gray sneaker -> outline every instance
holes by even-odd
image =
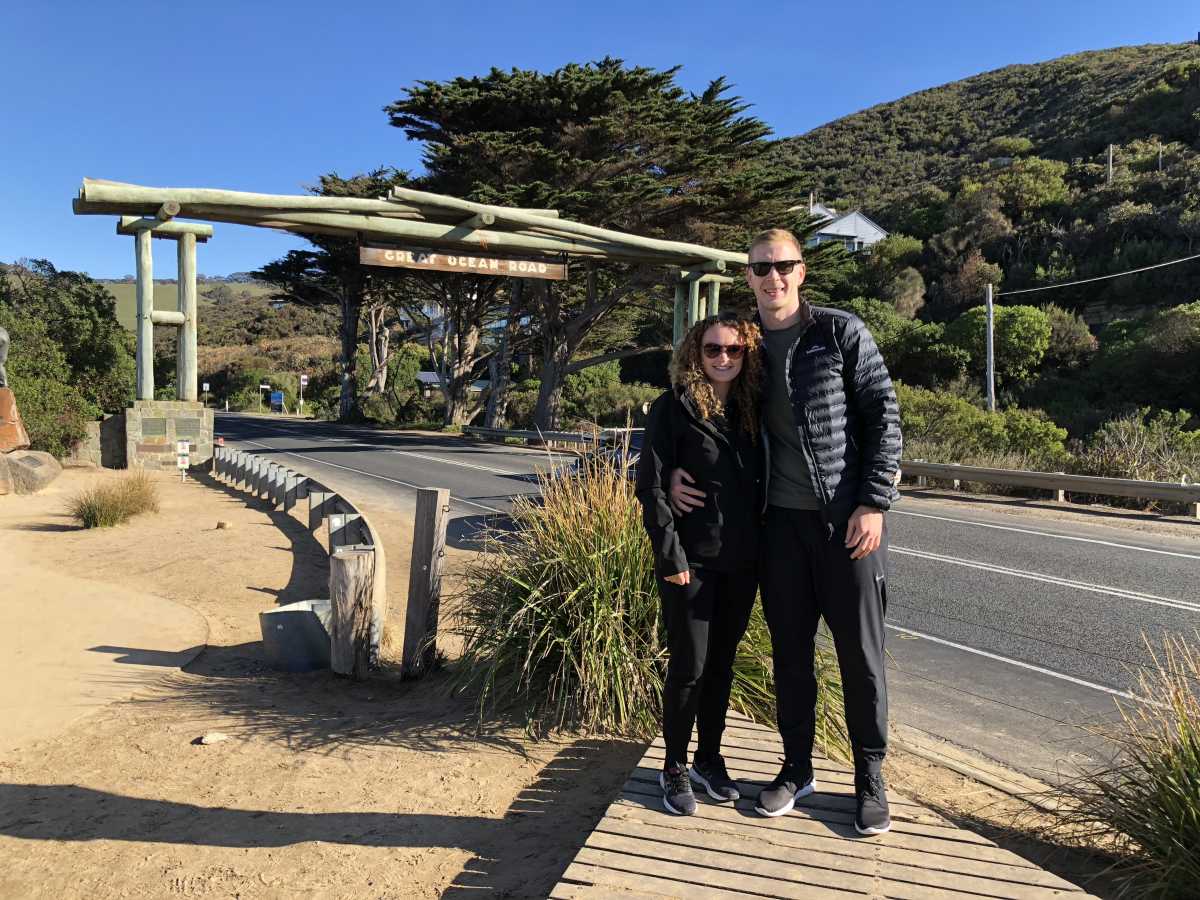
[[[855,778],[856,804],[855,829],[861,835],[877,835],[887,832],[891,826],[890,812],[886,792],[886,786],[882,775],[877,773],[858,773]]]
[[[710,797],[718,802],[737,801],[741,796],[737,784],[729,775],[722,756],[718,754],[708,759],[695,758],[690,772],[691,780],[704,788]]]
[[[674,765],[660,772],[659,777],[659,782],[663,792],[663,805],[668,812],[677,815],[693,815],[696,810],[696,802],[691,785],[687,766]]]
[[[769,817],[781,816],[792,810],[796,799],[811,795],[817,788],[811,762],[800,764],[785,762],[778,776],[766,787],[760,793],[755,805],[755,810],[761,815]]]

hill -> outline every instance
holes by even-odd
[[[258,282],[230,283],[211,279],[198,284],[198,294],[201,299],[211,296],[216,292],[245,300],[263,300],[275,291],[272,287]],[[118,320],[122,326],[132,331],[135,327],[136,311],[136,283],[126,280],[99,280],[116,299]],[[155,282],[154,289],[154,306],[160,310],[173,310],[178,308],[178,288],[175,282]]]
[[[1183,44],[1128,47],[1077,54],[1038,64],[1011,66],[921,92],[847,116],[800,136],[780,140],[774,151],[780,163],[799,173],[801,188],[840,208],[860,208],[886,228],[924,241],[917,267],[929,289],[926,315],[947,320],[980,300],[984,283],[991,280],[1009,290],[1113,273],[1192,254],[1200,245],[1200,45]],[[1198,266],[1179,266],[1031,299],[1082,311],[1095,323],[1151,307],[1177,305],[1197,299]],[[1107,176],[1107,149],[1114,145],[1113,173]]]

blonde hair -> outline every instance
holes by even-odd
[[[758,246],[771,243],[790,243],[795,247],[799,259],[803,263],[803,250],[800,242],[793,232],[780,228],[772,228],[759,233],[752,240],[747,251],[749,255]]]
[[[722,405],[704,371],[702,359],[704,336],[707,330],[716,324],[735,330],[744,348],[741,371],[731,385],[730,398],[735,400],[739,421],[730,424],[741,427],[750,437],[752,442],[757,444],[759,427],[759,402],[762,380],[761,331],[753,321],[727,314],[708,317],[695,323],[676,348],[670,364],[670,375],[672,386],[682,387],[703,419],[710,420],[722,414]]]

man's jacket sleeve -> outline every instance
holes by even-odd
[[[887,510],[899,495],[895,485],[895,477],[900,465],[902,449],[899,410],[894,388],[882,356],[868,329],[860,320],[852,318],[845,331],[843,353],[844,370],[850,389],[850,401],[856,408],[861,426],[860,440],[861,478],[858,499],[859,504]]]
[[[669,476],[676,466],[671,408],[674,397],[665,393],[653,404],[646,423],[642,448],[638,463],[636,487],[637,496],[642,506],[643,522],[654,549],[656,573],[663,577],[680,573],[688,569],[687,558],[679,540],[669,500]]]

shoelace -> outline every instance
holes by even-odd
[[[876,800],[880,800],[885,795],[885,789],[882,776],[878,774],[867,774],[858,777],[856,787],[859,792]]]
[[[676,794],[690,790],[690,781],[686,769],[681,768],[673,770],[666,770],[664,778],[669,793]]]

